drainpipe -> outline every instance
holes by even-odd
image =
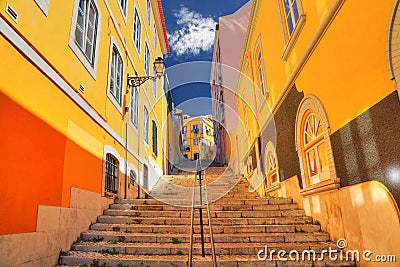
[[[251,53],[249,50],[246,54],[248,58],[251,71],[252,84],[252,88],[254,107],[254,111],[256,127],[255,141],[254,143],[256,156],[257,166],[257,175],[259,175],[261,167],[260,163],[261,159],[260,154],[260,146],[259,142],[260,138],[260,130],[258,116],[257,111],[258,113],[258,108],[256,95],[255,80],[253,67]]]
[[[138,190],[137,195],[137,199],[141,198],[140,197],[140,183],[139,185],[140,175],[140,143],[141,143],[140,140],[141,140],[140,129],[139,125],[138,126],[138,160],[138,166],[137,183],[137,188]],[[140,105],[139,101],[138,100],[138,109]],[[140,91],[138,89],[138,97]],[[138,124],[139,124],[139,118],[138,119]]]
[[[124,195],[124,199],[128,198],[127,197],[128,177],[128,156],[127,149],[128,151],[128,120],[126,119],[129,109],[128,107],[125,107],[125,178]]]

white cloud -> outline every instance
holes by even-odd
[[[180,10],[173,15],[177,18],[178,29],[173,32],[168,34],[169,43],[178,56],[188,54],[198,55],[202,51],[210,51],[214,42],[215,34],[215,29],[216,23],[212,17],[205,17],[201,14],[190,10],[182,5]]]

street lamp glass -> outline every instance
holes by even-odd
[[[157,57],[159,58],[155,59],[154,64],[155,71],[157,76],[162,76],[164,72],[165,64],[162,58],[161,57]]]

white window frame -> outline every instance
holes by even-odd
[[[265,148],[264,157],[265,179],[265,184],[267,192],[272,189],[272,190],[276,189],[275,185],[280,183],[279,167],[277,155],[275,147],[271,140],[269,141],[266,146]],[[275,182],[271,182],[271,174],[275,174],[277,179]],[[274,160],[273,162],[274,166],[271,166],[271,159],[275,159]]]
[[[315,95],[306,95],[299,105],[296,117],[296,124],[295,143],[300,165],[302,184],[303,189],[299,190],[303,196],[311,194],[320,193],[328,190],[335,189],[340,187],[340,179],[337,177],[336,172],[330,138],[330,127],[327,114],[321,101]],[[311,112],[314,113],[319,119],[322,130],[323,139],[322,140],[325,144],[326,154],[329,167],[322,170],[323,176],[315,177],[309,176],[308,171],[307,159],[306,157],[305,150],[309,151],[309,147],[304,146],[304,129],[305,123]],[[315,148],[315,144],[311,146]]]
[[[146,106],[147,105],[144,105],[143,112],[143,138],[144,142],[148,145],[149,141],[149,120],[150,122],[149,112]]]
[[[193,138],[193,146],[199,146],[200,140],[199,138]]]
[[[155,78],[153,79],[152,80],[152,92],[154,99],[157,99],[157,79]],[[153,75],[155,75],[155,69],[153,66]]]
[[[98,67],[98,55],[100,39],[101,17],[101,12],[97,0],[84,0],[87,1],[92,1],[96,8],[98,13],[97,22],[97,27],[95,31],[96,36],[94,40],[95,43],[94,48],[94,59],[92,64],[75,40],[75,32],[77,23],[78,11],[79,4],[80,0],[75,0],[74,5],[71,24],[70,31],[69,42],[69,46],[93,78],[96,80],[97,71]]]
[[[151,10],[150,12],[151,8],[151,5],[150,0],[146,0],[146,16],[148,21],[148,25],[150,25],[151,17]]]
[[[128,0],[116,0],[118,1],[118,5],[123,16],[125,22],[125,24],[127,20],[128,6]],[[121,1],[124,1],[125,5],[125,10],[124,8],[121,4]]]
[[[152,120],[152,154],[156,157],[158,157],[158,129],[157,124],[155,120]],[[154,130],[155,128],[155,132]]]
[[[133,127],[134,129],[138,130],[139,120],[139,89],[136,87],[131,87],[131,93],[130,112],[131,110],[130,119],[130,123]]]
[[[50,0],[34,0],[39,7],[43,12],[46,15],[44,16],[48,16],[48,12],[50,3]]]
[[[142,32],[141,34],[142,29],[141,29],[142,27],[139,13],[135,6],[133,17],[133,32],[132,36],[133,44],[138,54],[139,55],[140,55],[141,39]],[[137,22],[140,25],[138,26],[137,27]]]
[[[313,128],[311,129],[313,130],[312,134],[316,134],[309,137],[314,138],[311,142],[318,139],[322,139],[310,147],[306,149],[303,148],[305,166],[307,171],[306,176],[306,180],[310,186],[329,179],[330,178],[329,173],[329,161],[327,160],[328,165],[324,167],[320,161],[320,152],[317,148],[322,144],[326,145],[322,131],[317,137],[316,132],[319,127],[323,127],[321,120],[315,112],[312,112],[305,117],[303,124],[304,129],[302,133],[303,141],[303,145],[307,146],[305,135],[306,135],[306,125],[309,124],[309,118],[313,118],[314,124],[317,122],[319,123],[317,125],[310,125],[310,127],[317,127],[317,129]],[[311,170],[313,165],[309,160],[308,154],[313,151],[315,156],[316,162],[316,166],[313,168],[317,169],[317,173],[313,175]],[[324,153],[327,153],[326,149]],[[328,158],[328,155],[325,156]]]
[[[107,95],[108,97],[117,109],[122,115],[123,112],[123,102],[125,83],[125,69],[126,63],[119,47],[116,40],[113,36],[111,36],[110,45],[109,57],[108,76],[107,91]],[[111,71],[113,60],[112,61],[113,56],[113,52],[114,50],[118,52],[122,60],[122,68],[121,79],[120,102],[119,104],[117,99],[115,95],[110,92],[111,75]]]
[[[147,41],[145,41],[144,50],[144,67],[145,75],[148,76],[150,75],[150,52]]]
[[[154,24],[153,28],[154,26],[153,33],[154,33],[153,40],[154,49],[158,48],[157,47],[157,39],[158,41],[157,35],[157,31],[156,24]]]
[[[299,18],[298,19],[293,26],[292,32],[289,31],[289,27],[286,18],[286,13],[284,0],[277,0],[278,10],[279,15],[280,19],[280,23],[284,48],[283,54],[281,59],[286,61],[290,54],[293,48],[295,43],[298,38],[306,20],[306,16],[303,10],[302,4],[301,0],[287,0],[289,1],[296,2],[298,13]],[[293,5],[290,6],[292,17],[294,17]],[[287,31],[287,37],[286,33]]]

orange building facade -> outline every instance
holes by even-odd
[[[235,91],[241,123],[230,137],[232,150],[230,165],[237,173],[241,173],[251,181],[251,189],[266,197],[291,197],[329,232],[333,241],[344,237],[348,243],[348,249],[371,250],[375,254],[392,254],[399,259],[400,235],[399,211],[400,197],[400,109],[398,83],[398,35],[399,1],[387,1],[383,2],[334,0],[319,1],[303,0],[279,0],[275,1],[254,1],[241,60],[239,77]],[[362,261],[359,266],[398,266],[392,263],[380,264]]]
[[[210,115],[202,116],[195,116],[193,117],[185,114],[183,115],[182,138],[182,153],[185,158],[189,160],[205,159],[206,160],[213,160],[215,156],[214,141],[214,125]]]

